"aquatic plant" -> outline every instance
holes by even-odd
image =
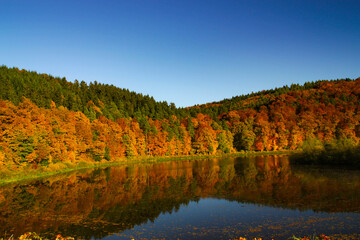
[[[33,232],[29,232],[22,235],[18,238],[18,240],[50,240],[42,237],[37,234],[38,233]],[[72,237],[64,237],[60,234],[58,234],[55,239],[56,240],[76,240]],[[0,240],[15,240],[16,238],[12,237],[14,236],[12,235],[8,238],[0,238]]]
[[[299,238],[294,236],[290,239],[299,240],[330,240],[332,239],[324,234],[323,234],[316,236],[316,235],[308,237],[308,236],[301,237]]]

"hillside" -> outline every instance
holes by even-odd
[[[39,107],[50,108],[50,102],[52,101],[58,106],[63,106],[72,111],[82,111],[88,118],[93,119],[102,115],[112,120],[115,120],[122,117],[133,117],[140,114],[148,116],[154,119],[158,119],[167,118],[173,114],[178,115],[177,110],[174,104],[169,104],[166,102],[156,102],[153,97],[137,93],[111,85],[95,82],[88,84],[83,81],[80,82],[76,80],[73,83],[66,80],[66,78],[54,77],[47,74],[40,74],[15,68],[8,68],[5,66],[0,66],[0,98],[4,100],[8,100],[17,105],[24,97],[28,98]]]
[[[301,148],[310,142],[321,148],[328,144],[345,143],[352,146],[358,145],[360,138],[360,79],[352,80],[321,81],[264,91],[208,104],[184,109],[179,108],[165,102],[156,102],[154,98],[112,86],[95,82],[88,85],[84,82],[69,82],[64,78],[53,77],[49,75],[1,66],[0,71],[0,163],[4,172],[22,168],[62,168],[82,162],[116,161],[138,156],[165,156],[230,153],[236,151],[256,151],[293,150]]]

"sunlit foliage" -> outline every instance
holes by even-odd
[[[360,140],[360,79],[354,80],[321,81],[306,83],[302,86],[294,84],[273,90],[269,90],[224,100],[220,102],[186,108],[178,108],[173,104],[155,101],[152,97],[146,96],[105,84],[79,82],[69,82],[64,78],[53,77],[49,75],[1,66],[0,74],[0,166],[5,166],[9,169],[17,169],[25,166],[61,168],[67,164],[76,164],[80,161],[95,162],[124,160],[140,156],[210,155],[242,151],[263,151],[309,149],[316,148],[314,153],[343,146],[356,148]]]

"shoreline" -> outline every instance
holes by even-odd
[[[25,169],[15,173],[10,171],[8,176],[1,177],[0,182],[0,186],[32,180],[40,179],[52,176],[88,169],[93,169],[105,167],[119,166],[129,164],[152,163],[156,163],[172,161],[192,160],[211,158],[234,157],[258,156],[267,155],[290,154],[298,151],[264,151],[260,152],[250,151],[248,152],[239,152],[227,154],[213,155],[195,155],[173,156],[146,156],[131,158],[127,158],[124,162],[124,158],[115,160],[110,162],[104,161],[99,163],[81,162],[71,165],[67,165],[67,167],[52,171],[44,167],[37,169]]]

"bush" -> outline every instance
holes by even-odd
[[[327,165],[338,165],[347,166],[360,167],[360,146],[356,146],[352,139],[344,139],[334,140],[330,142],[323,145],[319,140],[314,139],[310,139],[305,141],[303,147],[303,152],[301,153],[292,155],[290,159],[294,163],[312,164]]]

